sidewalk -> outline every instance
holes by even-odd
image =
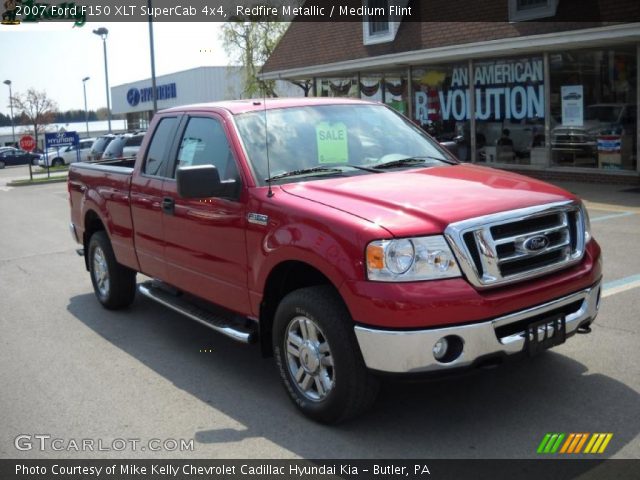
[[[561,187],[577,195],[584,200],[588,207],[594,209],[610,211],[631,212],[640,213],[640,187],[629,185],[599,184],[595,183],[572,182],[561,181],[548,182]]]

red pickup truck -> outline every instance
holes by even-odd
[[[284,386],[297,407],[315,420],[333,424],[362,412],[375,400],[379,378],[383,374],[411,375],[494,364],[517,354],[534,354],[562,343],[578,331],[586,332],[598,313],[602,273],[600,248],[591,235],[587,212],[581,201],[568,192],[539,181],[503,171],[461,163],[407,119],[384,105],[347,99],[271,99],[214,103],[169,109],[156,114],[134,163],[72,164],[69,175],[72,235],[81,248],[98,299],[108,310],[128,307],[136,291],[240,342],[259,342],[264,353],[275,357]],[[137,271],[153,279],[136,285]]]

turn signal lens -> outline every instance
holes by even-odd
[[[368,244],[366,252],[367,268],[370,270],[380,270],[384,268],[384,250],[382,246],[374,244]]]

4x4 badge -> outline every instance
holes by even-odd
[[[269,217],[266,215],[255,213],[248,213],[247,215],[247,219],[249,223],[265,226],[268,224]]]

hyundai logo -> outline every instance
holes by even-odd
[[[141,95],[139,89],[135,88],[130,88],[126,94],[127,102],[133,107],[137,106],[139,104]]]
[[[531,237],[526,240],[523,245],[525,249],[529,251],[534,252],[541,250],[545,248],[549,245],[550,241],[546,236],[542,235],[537,235],[532,237]]]

